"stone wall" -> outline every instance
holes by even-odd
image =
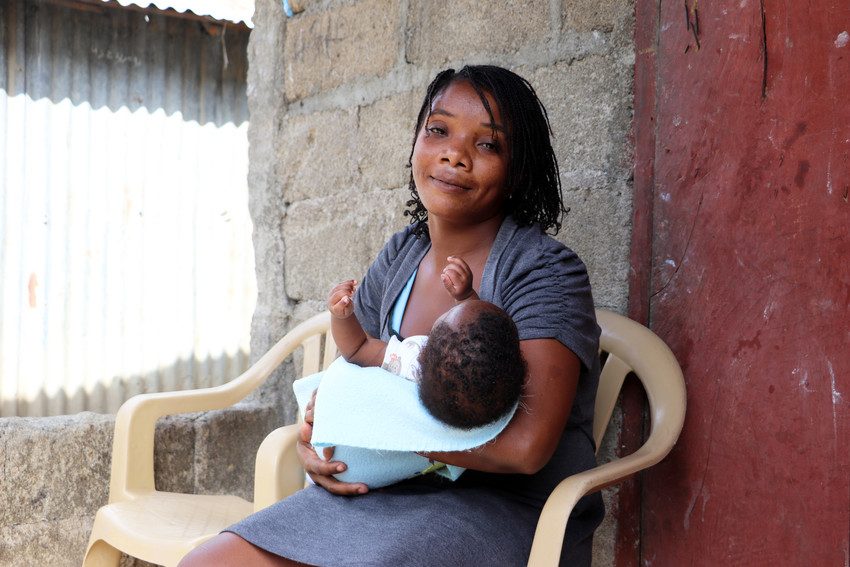
[[[0,567],[31,567],[36,565],[77,566],[81,565],[95,512],[107,502],[114,421],[114,416],[85,412],[74,415],[45,418],[0,418],[0,454],[3,458],[0,475]],[[158,422],[155,444],[155,480],[158,490],[206,494],[233,494],[252,500],[253,466],[257,448],[266,434],[279,424],[279,413],[268,406],[255,403],[238,405],[227,410],[167,417]]]
[[[539,0],[484,2],[469,0],[307,0],[304,12],[287,21],[277,0],[257,0],[249,53],[250,169],[249,182],[259,294],[252,330],[252,353],[265,352],[291,325],[325,308],[326,293],[335,282],[360,277],[388,237],[403,226],[409,171],[406,167],[417,109],[429,81],[439,70],[469,63],[492,63],[510,67],[531,81],[549,111],[567,205],[571,207],[558,238],[579,253],[588,266],[598,306],[625,312],[627,296],[628,250],[631,232],[631,94],[633,61],[633,4],[631,0]],[[613,536],[612,514],[597,539],[596,563],[610,565]],[[260,395],[283,406],[288,420],[294,413],[289,389],[274,384]],[[615,434],[601,452],[609,456],[617,442]]]

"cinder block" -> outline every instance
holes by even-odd
[[[255,26],[250,33],[248,45],[248,57],[250,61],[247,74],[248,88],[248,102],[252,125],[256,121],[255,117],[258,111],[262,111],[264,107],[270,107],[275,110],[286,105],[281,93],[283,87],[285,66],[280,63],[285,44],[285,33],[287,21],[279,0],[256,0],[254,18]]]
[[[279,116],[285,108],[286,102],[282,92],[284,83],[284,67],[281,63],[280,54],[284,51],[285,25],[285,17],[279,0],[256,0],[254,20],[258,23],[249,35],[248,56],[250,60],[247,77],[248,87],[248,103],[250,118],[248,129],[249,149],[249,182],[263,181],[275,167],[272,157],[273,139],[278,126]]]
[[[97,508],[107,502],[114,417],[86,412],[77,415],[45,418],[5,418],[0,421],[0,445],[3,457],[3,473],[0,479],[0,525],[29,524],[93,515]]]
[[[554,135],[553,144],[562,172],[577,171],[594,171],[622,175],[630,155],[627,136],[631,118],[630,98],[631,86],[631,68],[609,57],[592,56],[572,63],[561,62],[553,66],[538,69],[528,77],[547,109]]]
[[[283,131],[280,135],[280,151],[278,158],[283,184],[283,200],[291,203],[304,199],[328,196],[350,188],[357,176],[357,164],[353,154],[357,115],[356,108],[347,110],[329,111],[290,117],[285,120]]]
[[[323,301],[332,286],[345,279],[361,279],[368,267],[391,234],[404,227],[406,219],[403,215],[404,204],[409,194],[406,188],[387,191],[353,192],[296,203],[291,206],[284,223],[284,237],[287,244],[285,267],[286,287],[291,298],[299,300],[309,299]]]
[[[269,195],[265,202],[270,205],[274,203],[277,207],[265,207],[262,213],[255,213],[252,206],[254,257],[255,272],[257,280],[257,301],[251,324],[251,361],[257,361],[257,353],[262,354],[280,337],[285,325],[288,308],[288,299],[284,285],[283,270],[285,251],[281,220],[284,214],[284,209],[279,199],[272,199]]]
[[[167,416],[157,421],[155,434],[154,459],[155,487],[159,490],[172,492],[189,493],[194,492],[194,479],[195,475],[193,458],[195,434],[195,421],[200,414],[180,414],[182,415]]]
[[[267,434],[280,424],[278,420],[278,413],[275,408],[250,404],[239,404],[225,410],[207,412],[199,416],[196,422],[195,437],[195,492],[201,494],[233,494],[251,501],[253,497],[254,464],[258,447]]]
[[[251,353],[252,362],[255,362],[283,337],[291,327],[289,314],[292,306],[277,304],[275,308],[266,307],[262,314],[256,313],[252,322]],[[288,363],[284,363],[267,379],[265,383],[246,398],[245,403],[272,405],[277,408],[281,419],[294,419],[295,413],[287,413],[289,408],[284,405],[281,391],[285,389],[281,384],[291,383],[292,370]],[[282,269],[278,266],[279,278],[283,279]]]
[[[571,209],[563,221],[562,229],[556,238],[576,252],[586,264],[593,289],[594,300],[597,306],[623,313],[627,307],[628,287],[629,251],[631,232],[631,188],[625,180],[613,184],[574,188],[564,185],[564,201]]]
[[[521,49],[543,43],[550,37],[549,1],[545,0],[528,0],[517,2],[491,2],[484,5],[476,0],[412,0],[408,21],[408,41],[406,51],[407,60],[418,65],[442,65],[450,61],[493,60],[493,55],[514,53]]]
[[[251,363],[255,362],[273,346],[276,342],[282,338],[288,329],[290,306],[270,303],[261,310],[259,308],[255,311],[252,323],[251,352]],[[280,263],[274,265],[281,281],[283,280],[282,259]]]
[[[299,302],[292,312],[292,326],[306,320],[319,313],[327,310],[326,300],[322,299],[323,300],[307,300]]]
[[[286,67],[285,82],[287,100],[300,99],[316,93],[337,87],[352,80],[380,76],[388,72],[395,64],[398,58],[401,36],[398,4],[379,0],[366,0],[355,4],[315,13],[306,12],[289,21],[286,30],[286,46],[282,60]]]
[[[404,185],[409,181],[410,169],[406,167],[411,151],[417,114],[424,95],[424,89],[420,89],[382,99],[360,109],[357,136],[356,154],[361,175],[358,185],[365,189],[387,189]]]
[[[634,17],[634,0],[562,0],[562,11],[564,27],[569,30],[582,32],[587,31],[595,31],[610,32],[619,26],[630,24]]]
[[[83,557],[94,516],[81,516],[54,521],[47,521],[9,525],[5,523],[0,523],[0,565],[7,567],[27,567],[40,566],[63,567],[77,567],[82,564]]]

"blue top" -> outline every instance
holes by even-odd
[[[400,333],[400,329],[404,314],[418,269],[415,269],[394,303],[390,317],[389,328],[390,333],[395,336],[400,340],[404,340]]]

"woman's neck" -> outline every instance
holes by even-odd
[[[486,258],[502,224],[505,216],[497,216],[472,226],[447,223],[438,219],[429,219],[428,224],[431,243],[431,250],[435,258],[443,259],[449,256],[458,256],[465,259],[480,257]]]

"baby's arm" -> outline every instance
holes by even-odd
[[[470,299],[479,299],[478,295],[472,286],[473,280],[473,276],[471,270],[465,261],[458,257],[450,256],[447,258],[448,263],[444,268],[441,274],[441,279],[443,284],[451,296],[458,302]]]
[[[356,283],[353,279],[337,284],[331,291],[328,300],[328,307],[331,313],[331,332],[339,350],[346,361],[362,366],[381,366],[386,348],[386,343],[367,335],[354,314],[353,296]]]

